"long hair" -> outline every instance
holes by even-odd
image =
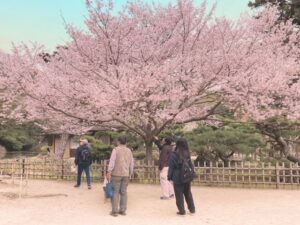
[[[190,153],[189,147],[187,142],[186,139],[182,138],[179,138],[176,143],[176,147],[175,151],[176,151],[179,157],[179,162],[183,162],[182,161],[190,159],[191,156]]]

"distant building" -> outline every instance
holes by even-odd
[[[75,157],[75,154],[76,150],[79,145],[78,138],[78,136],[71,134],[67,134],[67,139],[66,141],[64,154],[63,158],[66,158]],[[54,155],[58,150],[60,147],[62,135],[60,132],[52,132],[48,134],[46,134],[46,138],[47,144],[49,148],[50,153]],[[103,133],[99,138],[104,144],[112,144],[113,141],[111,136],[104,132]],[[93,129],[88,132],[88,134],[93,134],[99,131],[104,131],[100,129]]]

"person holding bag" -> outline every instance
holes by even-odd
[[[125,136],[123,136],[118,138],[118,147],[114,148],[111,155],[107,172],[107,178],[108,182],[112,182],[113,191],[112,202],[112,210],[111,215],[115,217],[119,215],[126,216],[127,204],[127,189],[130,178],[133,174],[133,170],[134,164],[133,156],[131,150],[126,146],[127,140]]]
[[[169,163],[168,180],[173,181],[174,191],[175,191],[176,203],[178,210],[177,215],[185,215],[186,213],[184,205],[184,198],[186,202],[189,210],[191,214],[195,214],[195,207],[191,190],[191,183],[195,176],[194,167],[191,158],[189,147],[187,141],[183,138],[179,138],[176,143],[175,152],[172,153],[171,158]]]

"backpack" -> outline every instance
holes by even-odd
[[[192,164],[190,159],[186,159],[188,160],[183,160],[181,168],[181,180],[183,183],[187,183],[192,182],[195,177],[195,172]]]
[[[91,154],[89,149],[88,148],[84,148],[81,152],[81,158],[83,163],[90,163],[91,158]]]

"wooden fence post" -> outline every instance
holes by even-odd
[[[209,165],[210,167],[210,185],[212,185],[213,181],[213,167],[212,169],[213,166],[211,161]]]
[[[61,165],[61,178],[63,181],[64,177],[64,161],[62,158]]]
[[[12,163],[11,166],[11,172],[12,184],[14,184],[14,163]]]
[[[237,163],[236,160],[234,164],[235,168],[235,181],[237,185],[238,183],[238,172],[237,167]]]
[[[25,159],[22,159],[22,176],[26,175],[25,174]]]
[[[276,189],[279,189],[280,179],[279,169],[279,165],[278,162],[276,162],[275,167],[276,181]]]
[[[299,164],[297,161],[296,166],[296,170],[297,168],[296,172],[297,170],[296,176],[296,178],[297,176],[296,181],[298,185],[300,182],[299,175],[300,177],[299,168]]]
[[[263,186],[265,189],[265,164],[263,161],[262,166],[262,178]]]
[[[293,178],[294,180],[293,175],[294,171],[293,168],[293,164],[291,163],[289,164],[290,168],[290,183],[293,184],[294,182],[294,181]]]

